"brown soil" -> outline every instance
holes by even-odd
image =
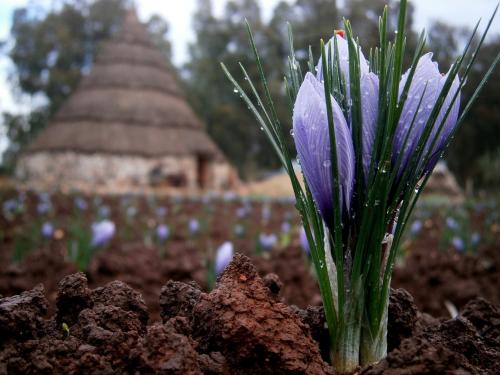
[[[419,309],[434,316],[450,316],[444,302],[449,302],[460,310],[467,302],[476,297],[483,297],[500,306],[500,253],[497,245],[484,249],[477,255],[466,255],[460,254],[455,251],[442,252],[425,248],[417,248],[408,255],[403,266],[395,268],[392,285],[396,287],[404,288],[412,294]]]
[[[79,273],[66,276],[58,285],[55,313],[44,319],[49,305],[41,285],[12,297],[0,298],[0,374],[140,373],[155,374],[334,374],[324,349],[326,337],[322,307],[313,307],[303,310],[285,304],[280,293],[281,281],[274,275],[261,278],[248,258],[238,255],[223,274],[212,292],[204,294],[195,283],[169,282],[162,288],[159,297],[161,321],[152,322],[146,305],[140,293],[121,281],[112,281],[102,287],[91,289],[85,276]],[[457,319],[439,320],[418,312],[410,295],[406,291],[399,290],[392,292],[389,310],[389,353],[386,359],[360,371],[364,374],[493,374],[500,364],[500,310],[483,299],[475,299],[466,305]]]

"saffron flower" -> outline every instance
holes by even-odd
[[[80,197],[76,197],[74,201],[75,205],[78,209],[78,210],[82,211],[86,211],[88,208],[88,204],[86,200],[84,198]]]
[[[189,230],[189,232],[192,234],[190,235],[194,235],[198,234],[201,228],[199,221],[196,219],[191,219],[188,224]]]
[[[156,215],[161,218],[165,217],[167,215],[167,211],[168,212],[166,207],[161,206],[156,209]]]
[[[454,236],[451,241],[452,245],[457,251],[462,252],[465,250],[465,245],[463,239],[457,236]]]
[[[310,255],[310,247],[306,234],[304,227],[303,226],[300,228],[299,235],[299,241],[302,249],[304,253],[308,256]]]
[[[258,240],[260,248],[266,251],[271,251],[276,245],[278,241],[277,235],[273,234],[269,234],[261,233]]]
[[[421,220],[415,220],[410,227],[410,233],[413,235],[417,235],[421,230],[423,226],[423,224]]]
[[[293,128],[294,138],[302,170],[310,188],[319,210],[327,224],[332,224],[333,216],[333,207],[330,141],[324,90],[323,86],[313,74],[307,73],[298,93],[293,112]],[[346,212],[349,210],[354,180],[354,151],[349,129],[341,109],[335,100],[331,98],[335,128],[335,134],[337,142],[337,155],[339,175],[339,183],[341,187],[341,193],[340,200],[342,209]]]
[[[472,246],[477,246],[479,243],[481,238],[480,233],[476,232],[473,232],[471,236],[471,242]]]
[[[284,234],[288,234],[290,232],[291,228],[291,226],[289,222],[286,221],[281,224],[281,232]]]
[[[234,255],[234,248],[232,242],[226,241],[218,248],[216,252],[215,263],[214,268],[215,266],[215,272],[217,276],[220,275],[231,261]]]
[[[51,205],[50,201],[45,200],[40,202],[37,205],[37,213],[41,215],[43,215],[47,213],[51,210]]]
[[[98,216],[102,218],[107,218],[110,216],[111,212],[111,211],[110,207],[106,205],[103,205],[98,208]]]
[[[290,151],[281,126],[251,30],[247,24],[251,43],[264,94],[260,96],[245,67],[239,65],[250,90],[246,92],[222,63],[222,68],[256,119],[289,176],[295,197],[295,205],[303,221],[301,237],[310,239],[309,246],[324,304],[325,314],[330,336],[332,362],[339,373],[353,373],[359,367],[381,360],[387,353],[387,322],[391,275],[399,245],[416,203],[436,164],[499,61],[498,55],[459,117],[460,93],[495,15],[495,10],[483,36],[472,51],[476,28],[461,54],[447,72],[441,73],[431,54],[425,54],[425,33],[421,34],[417,42],[411,65],[405,72],[404,65],[407,0],[401,0],[396,32],[393,39],[388,33],[389,18],[387,6],[379,20],[379,46],[372,48],[367,60],[348,20],[344,21],[345,31],[336,31],[328,43],[320,42],[321,56],[316,65],[311,51],[307,64],[307,73],[296,57],[291,28],[289,32],[290,48],[285,87],[292,113],[292,134],[304,181],[295,174],[294,155]],[[411,229],[413,233],[421,230],[422,222],[414,222]],[[461,247],[455,239],[455,247]]]
[[[52,237],[54,232],[54,228],[52,224],[50,222],[46,222],[42,225],[41,232],[42,236],[47,239],[48,239]]]
[[[458,230],[460,227],[459,222],[458,224],[457,220],[452,217],[447,217],[446,220],[446,224],[449,229],[454,230]]]
[[[271,208],[269,204],[264,204],[262,208],[262,213],[261,211],[262,216],[262,220],[265,224],[266,223],[270,220],[271,216]]]
[[[169,227],[165,224],[159,224],[156,228],[156,236],[160,242],[164,242],[168,239],[170,235],[170,231]]]
[[[103,221],[93,223],[91,227],[92,231],[92,235],[91,246],[94,247],[98,247],[106,245],[113,237],[116,229],[115,225],[112,221],[108,220],[101,220]]]

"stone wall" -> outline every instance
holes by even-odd
[[[30,186],[42,188],[61,188],[92,189],[96,187],[120,191],[128,187],[132,189],[146,187],[168,188],[170,187],[191,190],[198,190],[197,159],[193,156],[185,156],[181,157],[169,156],[158,158],[148,158],[137,156],[125,156],[102,154],[81,154],[73,152],[40,152],[22,156],[18,162],[16,169],[17,178],[24,181]],[[209,179],[206,188],[217,190],[231,187],[234,179],[232,168],[226,163],[219,163],[211,162],[208,166]]]

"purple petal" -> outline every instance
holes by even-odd
[[[334,35],[325,46],[325,51],[328,57],[329,48],[331,48],[331,53],[332,65],[336,58],[336,51],[335,47],[334,38],[336,38],[337,42],[339,57],[340,68],[345,78],[347,87],[349,89],[349,54],[348,41],[344,38],[338,35]],[[368,63],[362,52],[360,52],[360,70],[361,76],[369,72],[369,68]],[[317,67],[317,73],[316,78],[320,81],[324,80],[323,79],[322,59],[320,57]]]
[[[325,221],[328,225],[332,224],[333,214],[333,205],[331,173],[330,144],[324,87],[311,73],[307,73],[297,96],[294,108],[293,120],[294,138],[302,169],[316,203]],[[341,188],[340,204],[345,213],[349,210],[354,178],[354,152],[350,132],[340,107],[335,100],[331,97],[335,130],[339,177]]]
[[[376,133],[378,115],[379,77],[373,73],[367,73],[362,76],[360,84],[361,88],[362,123],[362,150],[363,170],[366,182],[368,176],[371,162],[373,145]]]
[[[439,160],[444,147],[448,139],[456,126],[458,118],[460,106],[460,92],[454,102],[453,100],[456,93],[459,90],[460,82],[458,75],[454,80],[438,116],[426,146],[427,153],[433,142],[434,138],[438,137],[437,139],[432,149],[432,154],[427,163],[425,169],[425,173],[432,171]],[[440,85],[441,89],[444,85],[448,76],[448,75],[441,77]],[[438,136],[438,132],[450,106],[452,106],[450,111],[444,123]]]
[[[436,63],[432,62],[432,54],[428,53],[420,58],[403,109],[395,134],[393,148],[393,163],[395,163],[400,153],[403,153],[398,174],[401,174],[409,161],[421,137],[440,91],[440,85],[441,77]],[[399,87],[400,94],[402,93],[409,73],[407,71],[402,78]],[[411,126],[412,128],[405,144],[405,139]],[[417,113],[413,125],[411,125],[416,112]],[[422,97],[422,101],[419,108],[419,103]]]
[[[230,241],[225,242],[217,249],[214,266],[216,275],[220,275],[231,261],[233,257],[234,253],[234,247]]]

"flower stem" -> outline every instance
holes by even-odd
[[[363,326],[361,339],[360,354],[360,362],[361,366],[365,366],[374,363],[378,362],[386,356],[387,352],[387,326],[388,304],[388,300],[389,292],[387,298],[384,302],[384,310],[382,316],[376,329],[370,326],[369,322]]]
[[[339,326],[338,334],[336,342],[332,347],[332,351],[331,355],[333,365],[338,372],[344,374],[353,373],[359,366],[360,352],[361,326],[361,320],[363,309],[363,300],[360,287],[354,289],[350,294],[347,290],[346,297],[346,303],[343,310],[344,311],[343,318]]]

